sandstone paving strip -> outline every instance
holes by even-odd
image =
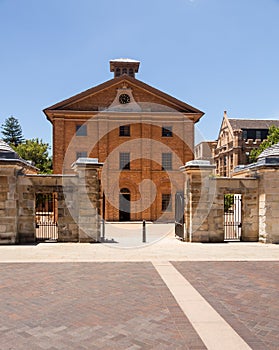
[[[65,349],[69,350],[98,349],[136,349],[197,349],[207,349],[182,311],[166,286],[150,262],[126,262],[118,263],[0,263],[0,350],[45,349],[50,350]]]
[[[235,242],[231,243],[209,244],[182,242],[175,238],[173,233],[154,244],[147,244],[140,248],[128,249],[117,248],[117,244],[57,243],[42,243],[35,245],[22,245],[0,246],[0,262],[75,262],[97,262],[152,261],[183,261],[187,260],[194,261],[237,261],[258,260],[279,261],[279,245],[271,244],[251,243]],[[147,242],[148,240],[148,229],[147,231]]]
[[[208,349],[211,350],[236,350],[252,350],[247,344],[233,329],[210,305],[176,269],[170,262],[153,262],[153,264],[173,295],[183,311],[188,318]]]
[[[174,266],[235,330],[248,344],[252,349],[259,350],[279,350],[279,262],[263,261],[251,261],[217,262],[209,261],[207,262],[173,262]]]

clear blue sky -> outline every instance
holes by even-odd
[[[0,0],[0,35],[1,39],[0,72],[0,124],[11,115],[17,117],[21,123],[25,138],[39,137],[47,142],[51,143],[51,126],[42,112],[44,108],[112,78],[109,68],[109,60],[122,57],[137,59],[141,61],[139,79],[204,111],[205,115],[198,124],[199,129],[205,139],[216,139],[225,109],[231,118],[260,118],[279,119],[279,0],[142,0],[138,1],[94,0]]]

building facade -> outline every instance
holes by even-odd
[[[97,158],[103,166],[100,178],[104,198],[102,212],[103,217],[110,221],[151,220],[170,221],[174,219],[174,197],[176,192],[183,191],[183,175],[178,169],[193,158],[194,140],[194,125],[205,113],[137,79],[136,74],[139,69],[140,61],[127,59],[110,60],[110,70],[115,75],[112,79],[43,110],[53,127],[53,165],[55,174],[72,174],[71,165],[79,158]]]
[[[203,141],[195,145],[194,152],[194,158],[197,160],[208,160],[212,165],[214,161],[214,151],[217,144],[217,141]]]
[[[236,119],[228,118],[227,114],[225,111],[221,125],[216,146],[214,150],[214,163],[216,166],[216,175],[228,177],[232,176],[235,167],[239,165],[245,165],[249,163],[249,156],[252,149],[258,148],[262,141],[267,138],[269,128],[273,125],[279,128],[279,120]]]

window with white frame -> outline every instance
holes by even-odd
[[[87,136],[87,125],[83,124],[81,125],[76,125],[76,136]]]
[[[76,159],[83,158],[87,158],[87,152],[85,151],[79,151],[77,152],[76,153]]]
[[[119,166],[120,170],[129,170],[130,168],[130,153],[125,152],[124,154],[124,152],[119,154]]]
[[[162,170],[172,170],[172,153],[162,153]]]
[[[172,201],[171,194],[162,194],[162,211],[172,211]]]

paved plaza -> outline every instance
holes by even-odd
[[[55,350],[62,349],[218,349],[249,349],[262,350],[279,348],[279,246],[256,243],[190,244],[175,239],[171,225],[151,227],[147,227],[147,242],[127,245],[136,239],[127,240],[128,227],[120,227],[102,244],[78,244],[42,243],[37,245],[0,246],[0,346],[0,350],[43,349]],[[148,236],[152,229],[153,241]],[[159,230],[162,237],[157,240]]]

